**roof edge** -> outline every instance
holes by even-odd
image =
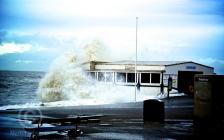
[[[181,64],[192,63],[202,66],[214,69],[214,67],[209,66],[202,64],[191,61],[187,61],[185,62],[184,62],[173,64],[164,65],[167,66],[180,65]]]
[[[190,63],[196,64],[202,66],[209,68],[215,69],[214,68],[214,67],[209,66],[195,62],[191,61],[174,61],[177,63],[169,64],[157,64],[159,65],[151,64],[146,64],[145,65],[158,66],[171,66],[183,64]],[[112,63],[114,62],[104,61],[86,61],[88,62],[84,62],[81,64],[94,63],[98,64],[111,65],[116,65],[114,64],[110,64],[108,63]],[[125,65],[134,65],[130,63],[128,64]],[[121,61],[114,61],[117,62],[123,62]],[[157,61],[150,61],[153,62],[157,62]],[[143,65],[145,64],[138,64],[139,65]],[[119,65],[123,65],[121,64],[116,64]],[[148,61],[143,61],[146,62]],[[159,62],[161,61],[158,61],[158,63]],[[148,62],[150,62],[149,60]],[[169,62],[168,60],[167,62]],[[171,60],[170,62],[172,62]]]

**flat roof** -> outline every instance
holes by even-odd
[[[177,65],[189,63],[192,63],[206,67],[214,69],[214,68],[209,66],[198,63],[191,61],[137,61],[137,65],[156,66],[168,66]],[[98,65],[135,65],[135,61],[131,61],[126,60],[122,61],[116,61],[112,62],[96,61],[90,61],[96,64],[96,65],[100,64]],[[89,63],[91,62],[87,62],[85,63]]]
[[[181,63],[187,62],[185,61],[137,61],[137,65],[151,65],[158,66],[171,65]],[[117,61],[113,62],[105,62],[101,64],[116,65],[134,65],[135,63],[135,61]]]

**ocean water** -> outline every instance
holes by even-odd
[[[67,106],[88,105],[92,105],[107,104],[127,102],[140,101],[151,98],[153,98],[160,93],[159,88],[154,89],[150,88],[144,95],[142,92],[136,95],[136,100],[135,97],[135,86],[116,86],[115,84],[109,83],[98,82],[92,79],[85,71],[83,63],[86,62],[100,60],[104,60],[104,55],[97,52],[101,52],[102,46],[97,42],[95,42],[86,46],[80,50],[72,52],[66,52],[60,56],[57,57],[51,65],[47,73],[41,72],[29,72],[7,71],[0,71],[0,110],[5,109],[27,108],[40,107],[40,104],[45,107]]]
[[[113,103],[130,102],[134,102],[132,95],[134,92],[134,87],[125,86],[121,86],[107,85],[100,83],[96,83],[88,79],[84,73],[75,67],[70,68],[66,67],[66,69],[59,69],[59,71],[52,70],[47,73],[41,72],[14,71],[0,71],[0,110],[10,109],[25,108],[37,108],[41,107],[42,102],[47,107],[66,106],[89,105],[107,104]],[[137,99],[139,101],[149,97],[139,95]],[[56,98],[59,94],[61,98]],[[50,99],[50,100],[46,102],[46,99]],[[57,91],[58,88],[62,90]]]
[[[37,96],[37,92],[36,94],[39,84],[40,80],[44,77],[45,73],[43,72],[38,72],[18,71],[0,71],[0,107],[5,106],[11,105],[30,104],[35,104],[40,102],[40,100]]]
[[[89,79],[80,67],[75,65],[64,65],[68,67],[62,67],[52,69],[48,73],[42,72],[13,71],[0,71],[0,110],[10,109],[27,108],[37,108],[42,107],[43,103],[47,107],[66,106],[89,105],[109,104],[114,103],[130,102],[134,102],[134,87],[126,86],[116,86],[112,84],[105,84]],[[151,88],[147,90],[146,94],[142,93],[138,93],[136,97],[137,101],[142,101],[147,99],[158,98],[163,98],[163,96],[159,95],[159,88]]]

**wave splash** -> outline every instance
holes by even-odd
[[[59,101],[68,101],[72,102],[76,105],[102,104],[109,103],[125,102],[134,101],[134,97],[129,96],[135,91],[127,87],[121,86],[119,87],[114,85],[97,82],[93,80],[84,72],[82,63],[86,61],[91,61],[100,59],[100,54],[102,46],[99,42],[95,41],[91,44],[86,45],[82,51],[84,55],[78,55],[74,53],[66,53],[57,59],[52,66],[49,72],[45,76],[40,83],[37,93],[43,103]]]

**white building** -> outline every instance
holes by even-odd
[[[195,85],[191,83],[193,83],[194,79],[194,74],[214,74],[214,68],[212,67],[193,62],[189,61],[137,61],[137,82],[140,86],[141,92],[147,92],[147,89],[154,87],[161,91],[161,86],[167,86],[168,77],[172,77],[173,89],[178,89],[179,92],[183,92],[188,93],[189,87]],[[84,68],[89,74],[92,78],[100,82],[110,83],[112,84],[126,86],[132,86],[136,85],[135,82],[135,61],[124,61],[110,62],[92,61],[90,62],[83,63]],[[163,91],[166,92],[166,90]]]

